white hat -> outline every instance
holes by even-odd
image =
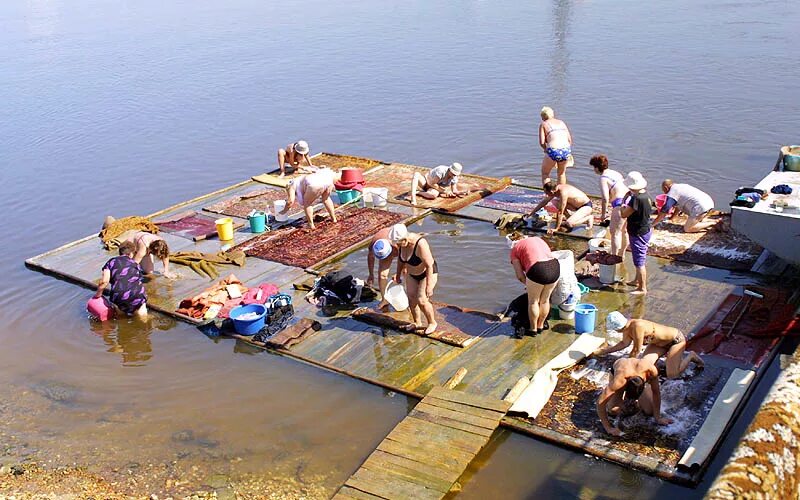
[[[609,313],[606,319],[606,326],[607,330],[612,331],[621,331],[627,326],[628,320],[623,314],[618,311],[614,311]]]
[[[400,223],[394,225],[390,230],[388,235],[390,240],[395,243],[407,238],[409,233],[407,228],[404,224]]]
[[[461,174],[463,169],[462,165],[458,162],[454,162],[449,166],[449,170],[453,175],[457,176]]]
[[[378,239],[372,246],[372,250],[376,257],[381,260],[385,259],[392,253],[393,249],[391,243],[388,239]]]
[[[625,180],[625,184],[629,189],[638,191],[647,188],[647,182],[641,173],[637,171],[630,171],[628,176]]]
[[[294,150],[298,153],[302,155],[306,155],[308,154],[310,150],[307,142],[302,140],[298,140],[294,145]]]

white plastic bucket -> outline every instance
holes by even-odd
[[[365,194],[369,193],[372,202],[374,206],[378,207],[382,207],[387,205],[388,198],[389,194],[388,188],[384,188],[368,188],[364,190]]]
[[[589,252],[595,252],[599,250],[603,250],[610,253],[611,248],[611,244],[610,240],[601,238],[595,238],[590,240],[589,241]]]
[[[386,289],[383,294],[383,298],[397,311],[403,311],[409,308],[409,304],[408,297],[407,297],[404,286],[393,281],[390,281]]]
[[[558,260],[560,269],[560,276],[574,276],[575,271],[574,270],[575,264],[574,253],[569,250],[559,250],[555,251],[552,251],[553,256]]]
[[[616,264],[612,265],[599,264],[599,281],[604,284],[611,284],[615,282]]]
[[[559,307],[559,318],[563,320],[570,320],[574,319],[575,314],[574,309],[569,311],[566,311]]]
[[[273,213],[274,211],[276,221],[280,222],[284,222],[288,220],[288,214],[281,214],[280,212],[285,209],[286,205],[286,200],[275,200],[273,203]]]

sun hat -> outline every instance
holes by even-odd
[[[609,313],[606,319],[606,326],[607,330],[614,331],[620,331],[624,329],[628,322],[628,320],[623,314],[618,311],[614,311]]]
[[[630,171],[628,176],[625,180],[625,184],[629,189],[634,190],[641,190],[647,188],[647,182],[641,173],[637,171]]]
[[[306,155],[308,154],[310,150],[307,142],[302,140],[298,140],[294,145],[294,150],[298,153],[302,155]]]
[[[449,170],[453,175],[457,176],[461,174],[463,169],[462,165],[458,162],[454,162],[449,166]]]
[[[400,223],[394,225],[390,230],[388,235],[390,240],[395,243],[407,238],[409,233],[407,228],[404,224]]]
[[[373,252],[378,259],[382,260],[388,257],[392,253],[392,249],[391,242],[387,239],[378,239],[372,246]]]

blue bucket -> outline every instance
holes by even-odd
[[[575,308],[575,319],[574,321],[576,333],[580,334],[589,333],[593,333],[595,329],[597,307],[591,304],[578,304]]]
[[[258,211],[249,217],[250,228],[252,233],[261,233],[265,232],[266,222],[266,214],[262,211]]]
[[[357,199],[358,195],[359,195],[358,191],[354,190],[336,190],[339,200],[339,204],[345,204]]]
[[[264,305],[258,304],[250,304],[237,307],[231,310],[229,316],[233,323],[235,331],[241,335],[249,336],[254,335],[260,331],[265,325],[265,321],[267,309]],[[259,317],[249,320],[243,320],[237,318],[249,313],[257,313]]]

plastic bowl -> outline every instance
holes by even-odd
[[[382,297],[397,311],[403,311],[409,308],[409,304],[408,297],[407,297],[404,286],[393,281],[390,281]]]
[[[265,321],[267,309],[264,305],[258,304],[250,304],[237,307],[231,310],[229,316],[233,323],[235,331],[239,334],[249,336],[254,335],[260,331],[265,325]],[[259,315],[256,319],[244,320],[238,319],[239,317],[249,313],[256,313]]]

